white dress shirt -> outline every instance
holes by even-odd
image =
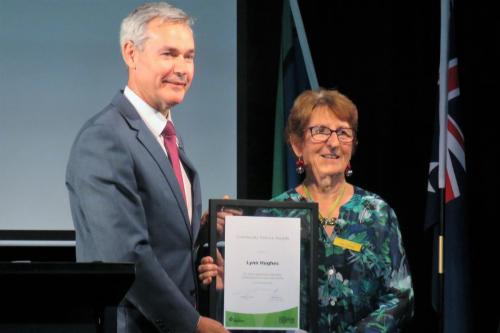
[[[161,113],[153,108],[143,100],[127,86],[124,88],[124,95],[135,108],[146,125],[157,140],[167,157],[169,156],[164,146],[163,136],[161,134],[165,127],[168,121],[172,121],[171,113],[169,110],[167,118]],[[186,196],[186,204],[190,222],[192,219],[192,192],[191,183],[188,177],[182,162],[181,163],[181,170]]]

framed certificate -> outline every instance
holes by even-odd
[[[317,258],[318,226],[317,222],[318,210],[316,203],[279,202],[255,200],[210,200],[209,215],[209,236],[208,246],[210,255],[223,267],[223,277],[217,284],[214,278],[209,290],[209,316],[223,323],[229,330],[268,330],[287,331],[301,330],[309,332],[316,332],[318,295],[316,274],[317,266]]]

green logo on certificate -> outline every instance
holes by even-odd
[[[235,313],[235,312],[226,311],[225,316],[225,327],[252,328],[296,328],[298,325],[298,307],[296,307],[291,309],[279,312],[272,313],[256,314]]]

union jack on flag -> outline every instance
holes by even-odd
[[[460,92],[458,81],[458,59],[454,57],[448,61],[448,113],[447,117],[446,150],[446,154],[445,188],[445,204],[461,195],[463,184],[463,179],[457,175],[464,173],[466,168],[464,140],[464,136],[459,124],[458,103]],[[439,164],[438,147],[438,143],[432,147],[437,151],[433,154],[433,158],[429,167],[429,173],[428,192],[436,193],[437,189],[437,173]],[[437,134],[435,140],[438,138]]]

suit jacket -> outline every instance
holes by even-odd
[[[197,172],[187,158],[181,144],[179,148],[179,156],[192,183],[193,207],[192,226],[189,222],[187,208],[171,165],[160,145],[129,101],[119,92],[108,106],[84,125],[74,142],[67,167],[66,182],[69,193],[72,215],[76,233],[76,261],[133,262],[136,268],[135,280],[118,309],[118,332],[194,332],[200,316],[195,309],[197,289],[195,263],[195,240],[198,233],[201,210],[201,191]]]

